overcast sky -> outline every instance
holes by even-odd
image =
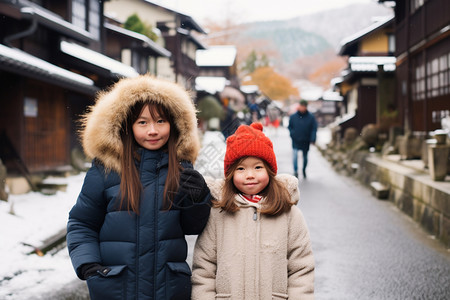
[[[192,17],[199,23],[203,23],[206,19],[214,17],[219,21],[227,19],[232,19],[237,23],[242,23],[256,21],[261,21],[286,19],[298,16],[304,14],[309,14],[324,10],[332,9],[345,6],[356,3],[377,3],[377,0],[211,0],[207,1],[203,0],[150,0],[150,2],[154,2],[188,15]]]

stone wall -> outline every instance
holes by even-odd
[[[359,167],[355,174],[355,178],[359,180],[364,184],[368,186],[374,181],[380,182],[389,187],[389,201],[393,202],[398,208],[418,223],[427,231],[438,239],[448,248],[450,248],[450,182],[434,182],[426,172],[416,170],[382,158],[377,154],[368,154],[362,152],[355,157],[359,157]]]

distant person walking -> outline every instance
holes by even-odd
[[[303,155],[303,166],[302,168],[303,178],[306,178],[306,169],[308,162],[308,153],[311,143],[315,145],[316,138],[317,126],[317,122],[314,116],[307,109],[308,102],[302,99],[299,104],[297,112],[296,112],[290,116],[288,128],[292,142],[293,154],[293,161],[294,175],[298,178],[298,151],[301,150]]]

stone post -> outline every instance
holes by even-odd
[[[428,144],[428,162],[430,174],[433,180],[438,181],[444,181],[447,174],[447,164],[449,156],[450,146],[446,144],[446,134],[435,133],[436,144]]]
[[[436,139],[426,139],[422,144],[422,156],[421,156],[424,166],[424,168],[428,168],[428,149],[430,146],[431,145],[436,145]]]

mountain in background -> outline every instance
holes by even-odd
[[[243,33],[243,39],[247,40],[251,39],[264,40],[268,41],[271,45],[280,55],[281,62],[286,63],[291,63],[300,57],[311,56],[329,49],[333,46],[322,36],[314,32],[303,30],[300,26],[294,27],[292,26],[286,27],[283,22],[279,23],[280,22],[264,22],[249,25],[247,29]]]
[[[308,80],[312,81],[317,80],[316,84],[324,86],[329,84],[330,79],[339,75],[340,71],[346,64],[344,58],[337,56],[340,46],[340,42],[345,38],[354,34],[370,25],[379,17],[393,14],[393,10],[378,3],[370,3],[366,4],[354,4],[341,8],[323,11],[318,13],[296,17],[291,19],[274,21],[245,23],[235,28],[213,33],[209,42],[208,35],[205,41],[209,44],[231,44],[236,45],[238,52],[238,64],[244,61],[252,50],[266,54],[273,66],[278,72],[294,81]],[[227,40],[219,41],[214,39],[219,36],[227,36]],[[327,74],[317,74],[323,71]]]

